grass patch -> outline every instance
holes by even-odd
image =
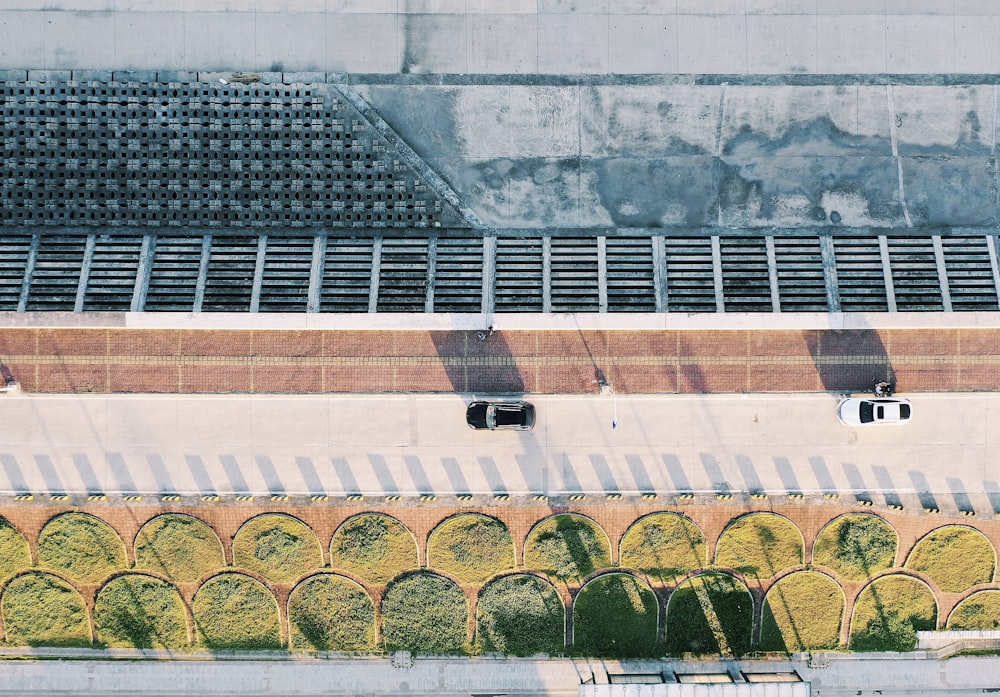
[[[215,650],[232,650],[275,649],[281,647],[281,638],[278,608],[274,597],[265,586],[255,579],[237,573],[226,573],[208,580],[198,591],[193,601],[193,616],[202,642],[209,648]]]
[[[126,558],[124,544],[115,531],[107,524],[94,516],[73,512],[60,515],[49,521],[40,532],[38,543],[39,567],[61,573],[78,582],[89,584],[99,582],[112,573],[126,568]]]
[[[754,513],[737,519],[726,528],[719,541],[715,562],[715,566],[737,570],[750,578],[763,579],[771,578],[780,571],[803,563],[803,549],[802,536],[795,525],[783,517],[769,513]]]
[[[27,542],[18,530],[5,518],[0,517],[0,583],[20,571],[28,569],[32,566],[29,547]]]
[[[564,581],[579,580],[596,570],[611,566],[610,551],[606,534],[596,523],[582,516],[571,514],[562,514],[547,519],[536,525],[527,538],[525,552],[525,566],[548,574]]]
[[[463,652],[466,648],[469,610],[467,601],[461,589],[451,580],[434,574],[418,572],[404,577],[394,582],[387,588],[382,601],[382,634],[385,647],[388,651],[403,650],[436,654],[451,654]]]
[[[477,634],[480,650],[490,652],[496,652],[518,656],[529,656],[539,653],[555,654],[564,652],[564,608],[556,590],[547,582],[531,575],[521,574],[502,577],[491,582],[482,589],[477,606]]]
[[[915,648],[917,642],[916,631],[935,630],[937,612],[934,596],[924,583],[909,577],[897,575],[879,578],[866,587],[859,596],[855,606],[851,637],[851,648],[856,651],[909,651]]]
[[[273,583],[289,583],[322,566],[322,548],[314,532],[300,520],[284,514],[264,514],[247,521],[238,531],[233,542],[234,565],[254,571]]]
[[[96,598],[94,615],[97,634],[100,641],[110,647],[147,648],[176,648],[188,645],[187,622],[183,599],[175,586],[163,580],[139,574],[129,574],[114,578],[101,589]]]
[[[768,593],[763,608],[759,649],[765,651],[778,651],[793,652],[824,649],[834,649],[838,647],[845,602],[839,586],[830,577],[814,572],[797,572],[779,580]]]
[[[83,599],[75,589],[63,580],[47,573],[30,573],[11,579],[4,591],[1,602],[7,643],[14,645],[69,647],[91,646],[87,612]]]
[[[483,515],[473,514],[461,514],[447,519],[431,532],[428,544],[428,565],[455,578],[462,583],[479,583],[502,571],[515,567],[514,544],[508,529],[503,523]]]
[[[385,583],[405,571],[419,567],[416,544],[410,532],[400,523],[391,517],[379,514],[362,514],[348,519],[336,532],[331,543],[331,566],[351,572],[373,583]]]
[[[1000,591],[991,590],[976,593],[962,601],[955,609],[948,620],[948,629],[957,630],[995,630],[1000,629]]]
[[[224,566],[225,560],[222,544],[213,530],[202,521],[189,516],[177,514],[165,514],[153,518],[142,527],[137,536],[135,545],[136,567],[160,573],[178,583],[192,583]]]
[[[628,574],[610,574],[593,580],[584,587],[577,597],[574,606],[574,650],[585,656],[620,658],[652,657],[657,654],[657,604],[653,591],[645,584]]]
[[[990,582],[993,578],[995,559],[994,549],[986,537],[978,531],[964,526],[951,525],[934,530],[916,544],[904,567],[924,574],[933,580],[943,592],[962,592],[977,584]]]
[[[671,596],[666,617],[666,652],[673,655],[683,654],[741,656],[749,651],[750,647],[754,603],[749,590],[737,579],[727,574],[707,573],[695,577],[678,586]]]
[[[848,514],[839,517],[826,526],[817,537],[814,547],[813,563],[830,568],[843,579],[861,581],[893,566],[897,550],[897,535],[890,524],[878,516],[867,514]]]
[[[322,574],[307,579],[296,587],[289,596],[290,639],[291,647],[297,649],[311,649],[325,651],[371,651],[375,649],[375,611],[373,601],[363,587],[347,578],[330,574]]]
[[[698,526],[681,515],[669,513],[657,513],[642,518],[629,528],[623,537],[620,547],[620,566],[636,569],[665,583],[676,583],[679,578],[705,566],[707,557],[705,538]]]

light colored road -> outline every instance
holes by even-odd
[[[1000,394],[921,394],[914,396],[914,418],[905,426],[849,429],[835,419],[836,397],[825,393],[763,396],[535,396],[539,422],[532,432],[474,432],[464,425],[465,400],[455,395],[346,396],[187,396],[109,395],[65,396],[9,395],[0,397],[0,492],[54,493],[317,494],[412,495],[497,494],[598,495],[654,492],[661,495],[680,493],[870,494],[876,503],[892,503],[897,496],[950,511],[971,506],[983,514],[1000,505],[1000,487],[992,466],[1000,454]]]

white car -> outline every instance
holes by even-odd
[[[891,397],[880,398],[846,398],[839,403],[837,411],[838,417],[842,423],[848,426],[864,426],[876,424],[892,424],[896,425],[907,423],[911,417],[911,406],[909,400]]]

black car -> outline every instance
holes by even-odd
[[[468,406],[466,417],[468,426],[473,429],[496,430],[500,429],[521,430],[530,430],[535,424],[535,410],[532,404],[525,402],[473,402]]]

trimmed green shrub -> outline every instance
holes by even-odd
[[[371,513],[358,515],[346,520],[336,532],[331,543],[331,566],[351,572],[372,583],[385,583],[404,571],[416,568],[419,564],[416,545],[412,536],[405,526],[389,516]]]
[[[657,655],[657,601],[650,587],[629,574],[609,574],[595,579],[587,584],[579,593],[574,603],[574,650],[585,656],[620,658],[650,657]]]
[[[75,512],[60,515],[50,520],[42,529],[39,535],[38,545],[39,567],[63,574],[80,583],[95,583],[104,579],[112,573],[126,568],[126,559],[124,543],[110,525],[91,515]]]
[[[28,569],[32,566],[28,543],[18,530],[6,519],[0,516],[0,583],[20,571]]]
[[[715,562],[717,567],[734,569],[751,578],[764,579],[770,578],[783,570],[803,563],[803,546],[801,533],[795,525],[783,517],[769,513],[754,513],[739,518],[729,524],[720,537]]]
[[[748,589],[737,579],[727,574],[708,573],[697,576],[681,584],[671,595],[668,606],[666,620],[666,649],[669,654],[678,655],[689,652],[698,655],[712,655],[741,656],[749,651],[754,608],[754,602]]]
[[[238,531],[233,541],[234,565],[254,571],[273,583],[287,583],[299,578],[322,566],[322,548],[314,532],[300,520],[284,514],[264,514],[247,521]]]
[[[633,568],[669,584],[675,583],[682,577],[705,566],[707,557],[705,538],[696,524],[681,515],[672,513],[656,513],[642,518],[634,523],[623,536],[620,546],[620,566],[627,568]]]
[[[183,600],[176,587],[165,581],[149,576],[138,574],[127,574],[113,579],[100,589],[96,598],[94,615],[98,640],[110,647],[147,648],[177,648],[188,645],[187,619]]]
[[[460,587],[447,578],[429,573],[417,572],[394,581],[385,591],[382,602],[382,637],[387,651],[402,650],[438,654],[451,654],[463,652],[467,644],[469,610],[466,598]]]
[[[563,581],[581,580],[594,571],[611,566],[610,551],[606,534],[598,525],[588,518],[573,514],[561,514],[549,518],[536,525],[529,535],[525,544],[525,567],[546,573]]]
[[[151,519],[140,529],[135,542],[136,567],[160,573],[178,583],[193,583],[225,566],[224,550],[220,540],[213,530],[204,522],[194,517],[178,514],[164,514]]]
[[[274,597],[266,587],[258,581],[245,575],[234,573],[225,573],[210,579],[203,584],[193,599],[193,615],[200,639],[209,648],[215,650],[230,650],[275,649],[281,647],[281,636],[278,606]]]
[[[759,650],[794,652],[837,648],[839,644],[840,628],[845,607],[844,595],[835,581],[823,574],[807,571],[794,573],[780,580],[768,591],[763,608]]]
[[[290,642],[293,649],[312,649],[324,651],[370,651],[375,649],[375,611],[373,602],[365,589],[350,579],[332,574],[321,574],[304,580],[289,595]]]
[[[842,578],[857,581],[864,580],[893,566],[897,550],[897,535],[891,525],[880,517],[869,514],[847,514],[837,518],[825,527],[816,538],[812,563],[830,568]]]
[[[7,585],[0,600],[4,621],[7,643],[15,645],[69,647],[91,645],[87,610],[82,597],[71,585],[51,574],[32,572],[14,578]]]
[[[851,634],[851,648],[856,651],[910,651],[916,647],[917,640],[916,631],[935,630],[937,611],[934,595],[925,584],[915,579],[899,574],[876,579],[861,592],[855,605]]]
[[[475,514],[460,514],[447,519],[435,528],[430,535],[428,545],[428,565],[464,583],[478,583],[515,566],[514,545],[508,529],[503,523],[483,515]]]
[[[992,581],[995,563],[995,552],[988,539],[978,530],[958,525],[950,525],[934,530],[917,543],[906,562],[905,568],[924,574],[935,582],[943,592],[964,592],[975,585]]]
[[[555,654],[564,652],[564,608],[556,591],[547,581],[527,574],[519,574],[499,578],[489,583],[482,589],[477,605],[477,637],[482,651],[495,652],[518,656],[529,656],[539,653]]]
[[[1000,591],[990,590],[975,593],[961,602],[952,613],[948,621],[948,629],[955,630],[995,630],[1000,629]]]

